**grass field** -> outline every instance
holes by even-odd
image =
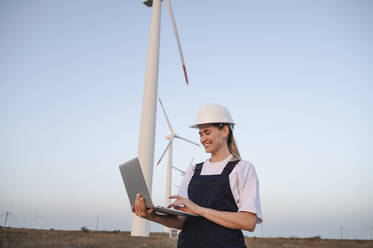
[[[165,233],[152,233],[149,238],[135,237],[131,237],[129,232],[89,231],[88,232],[78,231],[42,230],[14,228],[0,228],[0,248],[78,248],[145,248],[172,248],[176,247],[177,239],[170,239]],[[314,238],[246,238],[246,243],[249,248],[291,248],[295,247],[310,248],[373,248],[373,241],[363,240],[343,240],[321,239],[316,237]]]

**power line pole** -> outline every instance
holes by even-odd
[[[341,233],[341,238],[343,241],[343,226],[340,227]]]

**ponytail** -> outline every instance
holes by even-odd
[[[216,126],[220,129],[224,128],[224,126],[228,126],[229,130],[229,132],[227,140],[227,145],[230,152],[235,160],[240,160],[241,158],[241,156],[234,138],[233,133],[233,126],[225,123],[220,123],[213,125]]]
[[[227,141],[229,152],[233,155],[234,159],[239,160],[241,159],[240,153],[239,151],[233,135],[233,131],[231,126],[227,126],[229,127],[229,133]]]

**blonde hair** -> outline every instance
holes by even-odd
[[[217,123],[213,125],[216,126],[220,129],[224,128],[224,126],[227,126],[229,128],[229,132],[227,140],[227,145],[230,152],[233,156],[234,160],[241,160],[241,156],[234,138],[233,133],[233,126],[226,123]]]

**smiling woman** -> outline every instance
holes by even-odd
[[[234,123],[230,114],[226,108],[217,104],[206,104],[199,109],[196,123],[190,127],[199,129],[200,141],[206,152],[211,154],[211,157],[203,162],[189,167],[180,186],[178,195],[169,197],[176,200],[168,206],[200,216],[197,217],[165,216],[156,215],[153,209],[145,209],[145,199],[139,194],[136,199],[135,206],[132,206],[132,211],[138,216],[164,225],[169,227],[181,229],[178,241],[178,248],[219,247],[246,247],[241,229],[254,232],[256,224],[262,222],[262,216],[260,203],[258,178],[253,164],[240,158],[240,155],[233,136],[233,129]]]

